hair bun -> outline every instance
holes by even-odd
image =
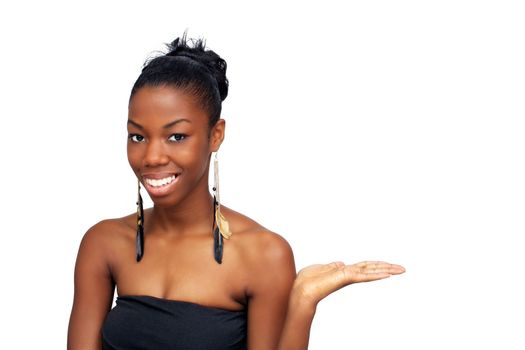
[[[189,46],[186,38],[187,32],[186,30],[181,38],[177,38],[167,45],[168,51],[165,56],[180,57],[187,57],[200,64],[206,67],[215,79],[216,81],[221,101],[224,101],[228,94],[228,89],[229,83],[226,77],[226,73],[227,65],[225,60],[223,59],[212,50],[205,50],[205,39],[189,39],[192,45],[193,46]]]

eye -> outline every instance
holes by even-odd
[[[143,136],[136,134],[129,134],[128,137],[128,139],[135,143],[140,142],[143,140]],[[133,137],[137,137],[138,139],[138,141],[135,141],[134,142]]]
[[[186,138],[186,135],[184,134],[179,133],[175,133],[170,136],[170,138],[174,136],[176,141],[177,142],[181,141]]]

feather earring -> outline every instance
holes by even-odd
[[[229,223],[220,210],[219,180],[218,161],[217,151],[214,158],[214,185],[213,189],[215,193],[214,196],[214,214],[213,227],[217,222],[217,227],[213,230],[214,240],[214,256],[216,261],[220,264],[222,263],[223,247],[223,237],[227,239],[231,237],[232,233],[229,227]]]
[[[138,199],[136,203],[137,205],[137,222],[136,245],[136,259],[138,263],[142,259],[144,252],[144,220],[143,203],[142,198],[140,192],[140,180],[138,180]]]
[[[214,257],[217,262],[217,263],[221,264],[222,262],[223,248],[223,238],[221,234],[220,233],[219,226],[215,227],[216,215],[214,213],[213,217],[213,223],[212,227],[214,227],[213,233],[214,239]],[[215,194],[213,198],[214,200],[214,212],[217,210],[217,201],[215,196]],[[215,186],[214,189],[215,191]]]

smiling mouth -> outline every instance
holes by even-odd
[[[179,182],[180,174],[173,174],[173,175],[158,179],[155,179],[144,177],[144,185],[150,196],[154,197],[158,197],[163,196],[169,193],[176,185]]]
[[[156,188],[165,186],[173,182],[178,176],[178,174],[173,174],[175,175],[170,176],[160,179],[155,179],[144,177],[144,182],[149,185]]]

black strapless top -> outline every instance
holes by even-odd
[[[247,350],[247,314],[246,309],[238,311],[206,306],[186,301],[172,300],[143,295],[117,296],[116,304],[107,315],[102,328],[102,341],[104,350],[130,350],[135,349],[146,350],[150,349],[159,350],[167,349],[180,350],[190,349]]]

